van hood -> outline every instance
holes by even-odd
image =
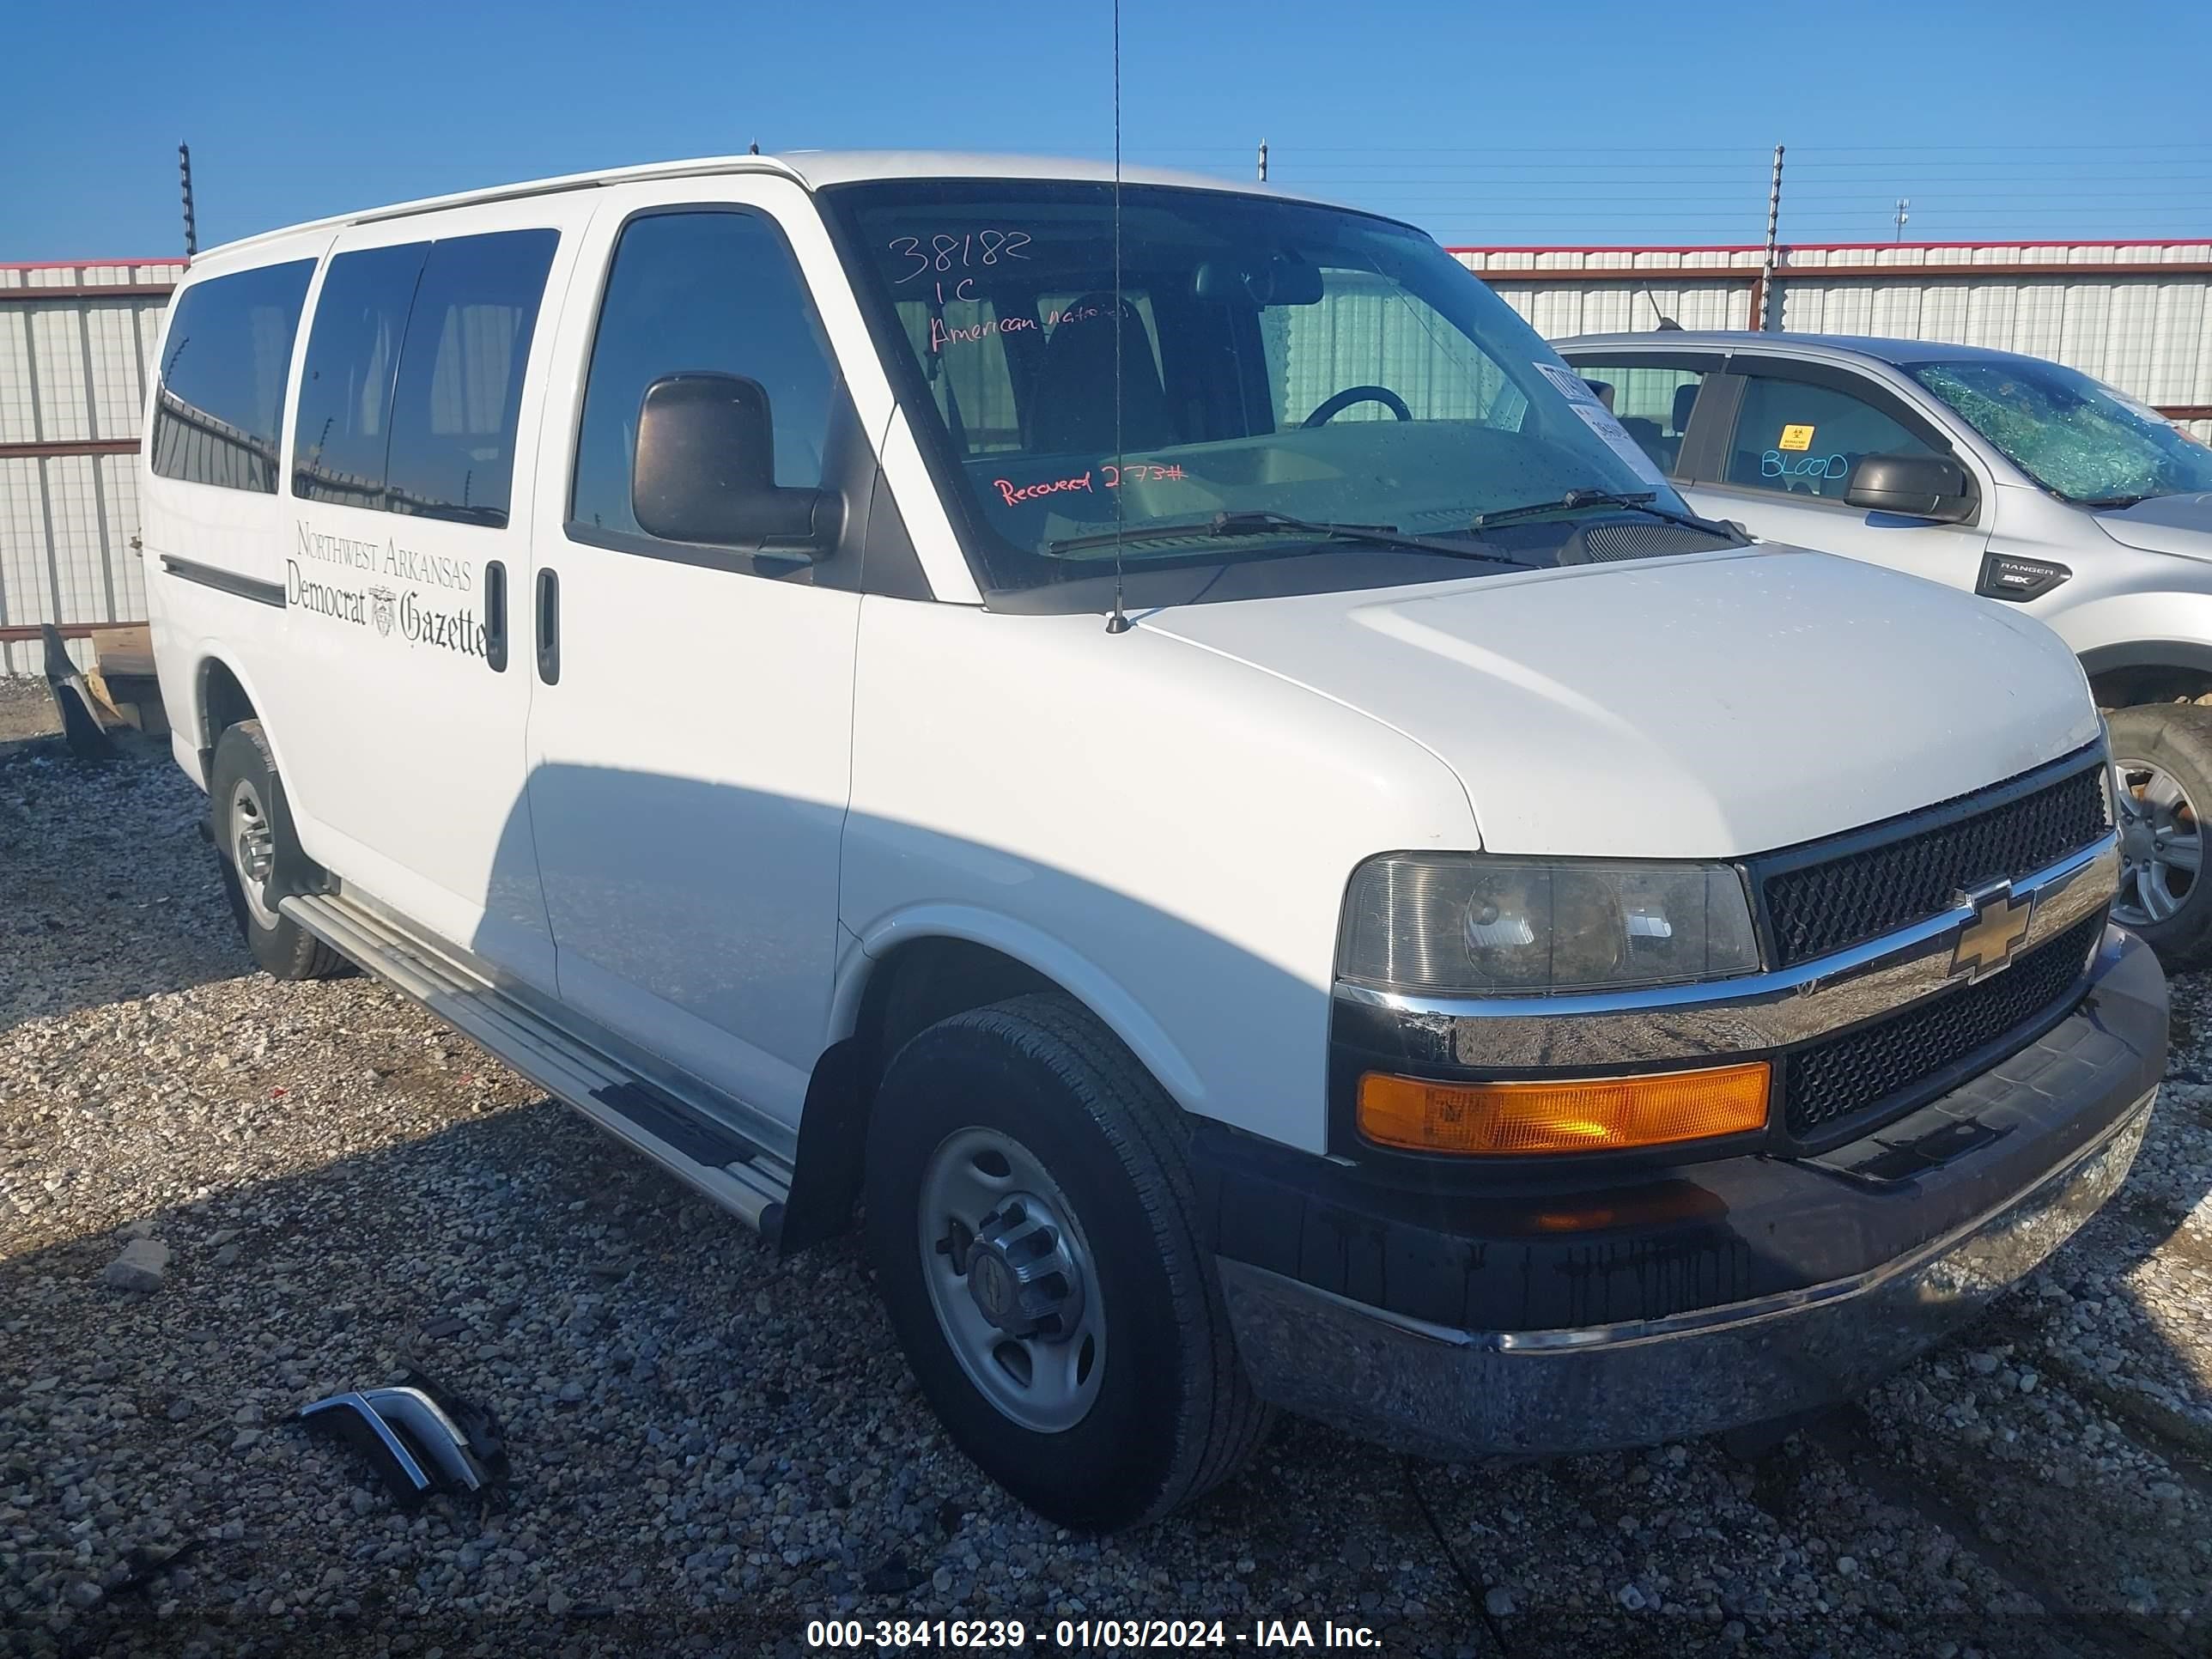
[[[2102,728],[2075,658],[2054,633],[1996,605],[1863,563],[1771,544],[1683,558],[1581,566],[1424,587],[1183,606],[1153,614],[1140,625],[1231,657],[1363,711],[1425,746],[1455,772],[1469,795],[1484,848],[1566,857],[1729,858],[1778,848],[1910,811],[2014,775],[2099,738]]]
[[[2117,542],[2136,549],[2212,559],[2212,493],[2197,492],[2155,497],[2124,508],[2107,508],[2094,514],[2100,527]]]

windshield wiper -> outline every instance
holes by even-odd
[[[1050,556],[1113,545],[1118,541],[1131,543],[1188,538],[1226,538],[1287,532],[1324,539],[1348,541],[1434,553],[1447,556],[1517,566],[1524,562],[1510,556],[1400,532],[1395,526],[1310,520],[1267,510],[1218,513],[1207,520],[1183,523],[1127,526],[1121,531],[1090,533],[1047,543],[1044,551]]]
[[[1725,525],[1655,505],[1656,492],[1618,492],[1593,488],[1577,488],[1553,500],[1526,503],[1480,514],[1471,521],[1470,531],[1478,531],[1551,511],[1574,511],[1601,506],[1624,507],[1642,512],[1666,521],[1734,541],[1735,533]]]
[[[2150,494],[2126,495],[2108,498],[2080,500],[2079,504],[2094,510],[2111,510],[2125,509],[2157,497]]]

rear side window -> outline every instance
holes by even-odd
[[[1670,477],[1676,474],[1681,449],[1706,372],[1687,368],[1596,363],[1587,358],[1577,358],[1572,366],[1650,457]]]
[[[402,354],[393,404],[386,479],[388,506],[396,512],[492,526],[507,523],[523,374],[558,233],[550,230],[525,230],[436,241],[424,262]]]
[[[150,465],[160,477],[258,492],[275,493],[285,386],[304,297],[315,264],[311,258],[245,271],[193,283],[179,297],[165,337],[150,443]]]
[[[386,473],[392,390],[408,319],[429,243],[416,243],[342,253],[332,260],[319,293],[303,369],[295,429],[294,491],[301,498],[378,508],[386,507]]]
[[[496,233],[347,252],[331,261],[311,331],[296,424],[295,492],[301,497],[499,527],[507,523],[524,371],[558,233],[550,229]]]
[[[652,213],[627,225],[616,250],[595,337],[581,419],[570,514],[572,528],[642,538],[632,509],[630,481],[638,414],[647,386],[663,376],[690,371],[720,372],[756,380],[768,394],[773,424],[775,483],[786,488],[817,488],[840,380],[798,262],[777,228],[760,216],[738,210]]]

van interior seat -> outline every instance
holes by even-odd
[[[1102,292],[1085,295],[1066,309],[1077,315],[1095,310],[1097,315],[1060,323],[1052,330],[1025,402],[1029,429],[1024,447],[1036,453],[1108,453],[1159,447],[1176,441],[1173,419],[1146,325],[1135,305],[1125,298],[1121,304],[1120,443],[1116,444],[1115,340],[1113,295]]]

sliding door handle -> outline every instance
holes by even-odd
[[[507,578],[504,564],[497,560],[486,562],[483,574],[483,653],[489,666],[495,672],[503,672],[507,663]]]
[[[537,574],[535,613],[537,665],[540,679],[548,685],[557,684],[559,678],[559,585],[556,573],[550,568],[541,568]]]

